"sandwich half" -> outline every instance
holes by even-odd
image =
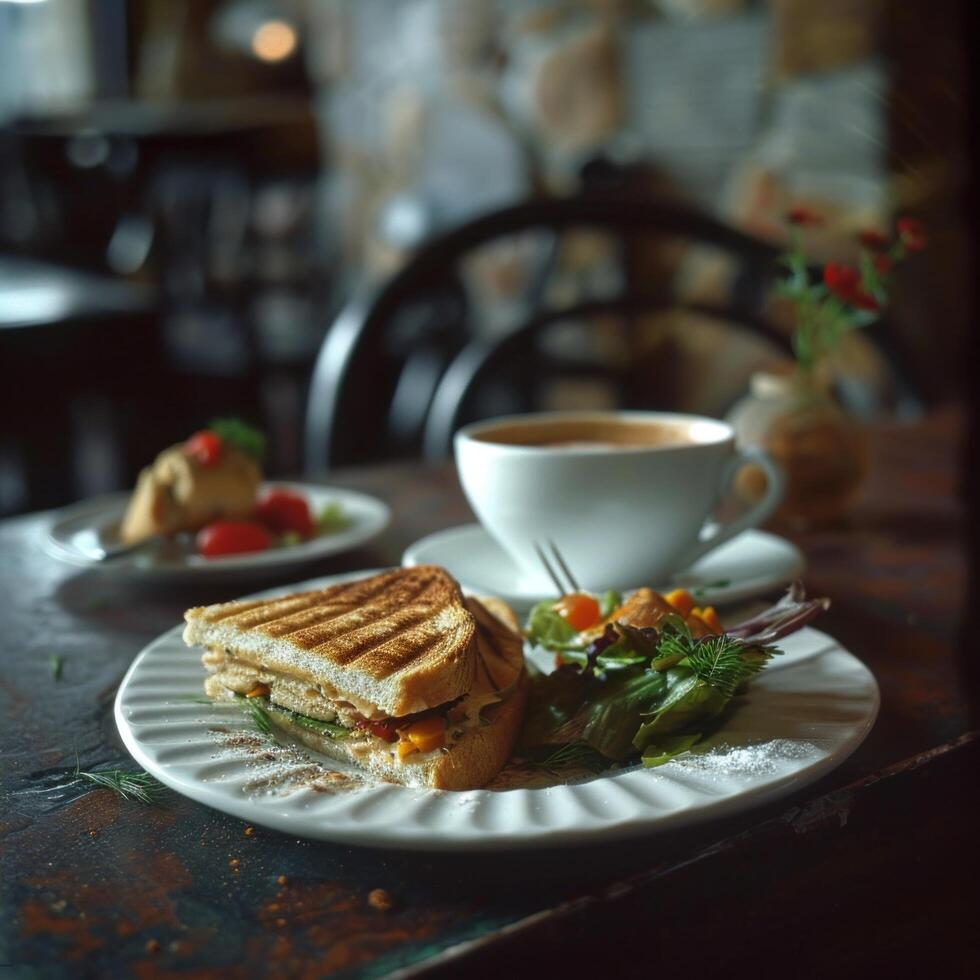
[[[464,597],[457,583],[441,567],[420,566],[392,571],[354,582],[269,600],[243,600],[187,610],[184,642],[204,647],[203,662],[208,671],[204,689],[211,699],[250,698],[263,708],[270,722],[323,754],[356,765],[385,780],[416,786],[455,790],[480,787],[493,778],[507,760],[520,727],[527,688],[522,636],[512,611],[501,600]]]

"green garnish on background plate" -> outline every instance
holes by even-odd
[[[322,507],[317,515],[315,523],[318,534],[325,534],[334,533],[350,526],[351,520],[338,502],[330,502]]]
[[[236,418],[218,418],[210,422],[208,429],[216,434],[224,443],[241,452],[251,456],[260,464],[265,460],[267,439],[261,431]]]

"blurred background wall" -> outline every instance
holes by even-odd
[[[972,318],[970,230],[961,204],[969,176],[966,4],[947,0],[192,0],[0,0],[0,356],[6,369],[0,435],[0,513],[11,513],[126,486],[157,451],[218,415],[243,415],[269,431],[273,475],[301,470],[303,420],[311,367],[336,315],[365,281],[384,282],[429,240],[467,220],[532,196],[590,193],[682,202],[764,240],[784,242],[786,209],[806,205],[826,217],[807,237],[815,260],[852,257],[855,232],[911,213],[928,223],[931,246],[900,281],[890,328],[908,352],[926,403],[960,398],[962,358]],[[587,324],[593,348],[641,373],[639,383],[681,409],[722,414],[742,392],[753,369],[780,360],[778,348],[688,312],[662,311],[635,319],[625,337],[600,317]],[[460,285],[469,303],[468,332],[492,337],[510,330],[544,246],[529,233],[483,249],[466,261]],[[645,282],[671,275],[686,298],[710,299],[727,288],[724,262],[711,252],[656,241],[631,254],[631,276]],[[566,296],[586,295],[622,275],[620,256],[607,236],[581,233],[563,240],[555,288]],[[541,386],[537,407],[617,404],[617,394],[591,378],[569,377]],[[881,370],[872,348],[856,336],[846,355],[873,387]],[[405,328],[386,356],[400,372],[423,329]],[[366,438],[357,459],[391,455],[392,443]]]

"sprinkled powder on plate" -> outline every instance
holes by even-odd
[[[335,768],[312,759],[308,753],[293,745],[272,742],[253,732],[247,731],[230,732],[226,730],[211,729],[209,733],[222,750],[211,758],[241,762],[251,771],[251,778],[241,787],[250,796],[286,795],[300,789],[309,789],[319,792],[355,791],[366,788],[373,782],[368,775],[339,765]]]
[[[734,747],[723,744],[703,753],[692,752],[673,760],[668,765],[690,771],[720,776],[761,776],[775,773],[784,763],[803,760],[819,754],[820,749],[811,742],[782,739],[776,739],[755,745]]]

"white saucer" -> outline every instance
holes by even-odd
[[[667,587],[680,586],[699,591],[698,599],[707,604],[724,604],[775,592],[802,574],[805,567],[803,555],[795,545],[777,535],[757,530],[748,530],[722,545],[689,568],[674,575],[671,583],[635,583]],[[465,587],[476,593],[491,594],[503,599],[517,609],[526,610],[541,599],[554,598],[555,588],[548,578],[531,576],[518,567],[493,538],[479,524],[467,524],[430,535],[410,545],[403,555],[403,565],[435,564],[443,566]]]

